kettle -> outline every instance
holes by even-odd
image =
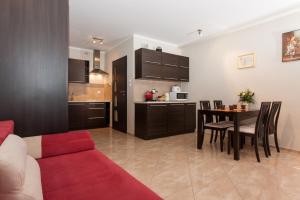
[[[181,90],[180,86],[176,85],[174,85],[173,87],[172,85],[171,91],[174,92],[181,92]]]

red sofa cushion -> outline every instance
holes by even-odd
[[[68,199],[77,200],[96,200],[100,199],[105,200],[156,200],[161,198],[118,166],[97,150],[91,150],[78,153],[70,154],[38,160],[41,171],[44,200],[70,200]]]
[[[14,130],[14,121],[9,120],[7,121],[0,121],[0,144],[4,143],[3,142],[9,134],[12,134]]]
[[[71,132],[64,133],[45,135],[42,136],[42,158],[61,155],[66,154],[79,152],[81,151],[92,150],[96,147],[93,141],[90,136],[90,133],[87,131],[69,131]]]

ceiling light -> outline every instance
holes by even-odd
[[[92,37],[91,43],[92,42],[94,44],[103,44],[103,39],[102,38]]]

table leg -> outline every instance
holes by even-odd
[[[234,160],[240,160],[240,152],[239,154],[240,146],[240,136],[239,131],[240,125],[240,121],[238,113],[237,112],[234,116],[234,132],[233,139],[234,155]]]

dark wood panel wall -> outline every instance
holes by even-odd
[[[69,25],[69,9],[68,0],[1,0],[0,13],[0,116],[0,120],[12,119],[15,120],[16,135],[27,136],[64,131],[68,130],[67,84]]]

